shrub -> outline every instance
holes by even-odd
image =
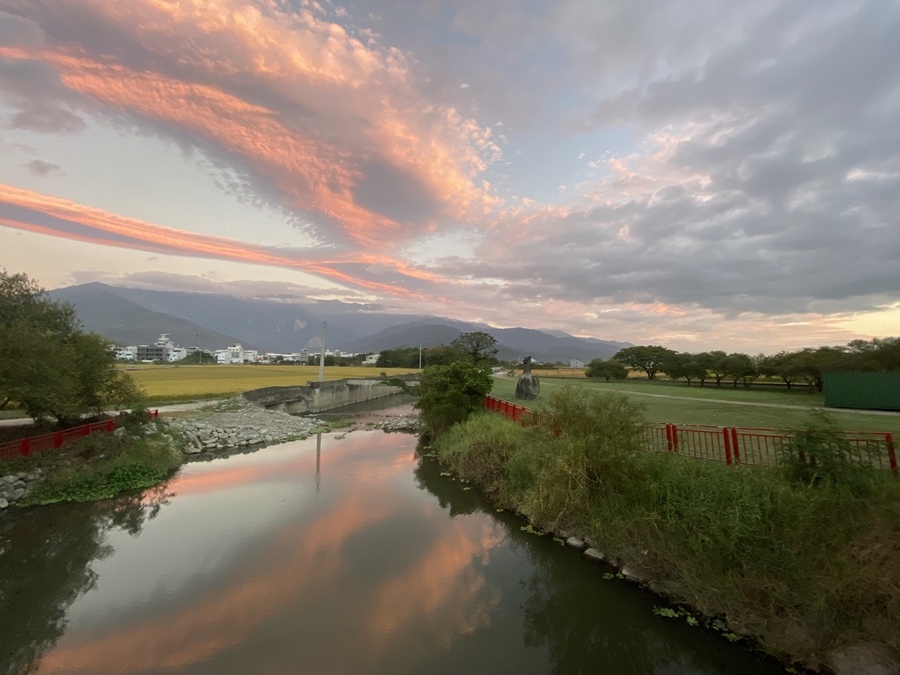
[[[490,392],[493,383],[490,374],[486,369],[468,361],[457,361],[444,365],[436,365],[425,368],[421,376],[418,399],[414,406],[421,411],[421,418],[427,434],[438,436],[454,424],[464,421],[473,413],[482,409],[484,397]]]
[[[794,483],[813,487],[824,484],[841,485],[857,493],[866,493],[877,476],[873,468],[860,463],[853,446],[839,429],[834,417],[821,410],[812,410],[806,423],[791,432],[791,440],[782,446],[780,453],[780,463],[785,467],[788,479]]]

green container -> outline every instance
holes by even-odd
[[[823,383],[824,403],[826,407],[884,410],[900,410],[900,372],[830,372],[823,375]]]

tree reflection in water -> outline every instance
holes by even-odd
[[[113,553],[112,547],[105,543],[108,531],[121,529],[136,537],[146,522],[156,516],[169,497],[165,483],[152,489],[102,502],[51,505],[7,513],[0,520],[0,615],[3,619],[3,628],[0,632],[0,661],[3,675],[20,675],[34,670],[45,652],[54,646],[65,630],[68,607],[81,595],[92,589],[97,581],[91,564]]]
[[[717,675],[724,672],[736,675],[763,675],[785,672],[779,664],[733,644],[705,630],[688,626],[686,622],[656,617],[651,609],[660,599],[623,581],[603,579],[603,573],[616,571],[587,561],[570,548],[521,530],[524,521],[509,514],[496,514],[494,508],[474,489],[467,492],[464,485],[441,474],[442,469],[426,448],[418,448],[420,459],[415,475],[419,487],[432,493],[451,516],[485,513],[505,524],[507,545],[528,561],[526,579],[520,582],[527,596],[522,605],[524,643],[535,655],[546,649],[549,672],[569,675],[579,673],[615,673],[619,675]]]

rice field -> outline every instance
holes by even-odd
[[[222,397],[270,386],[295,386],[318,380],[319,366],[220,365],[212,366],[140,366],[123,368],[145,392],[150,402],[175,401]],[[325,380],[364,377],[376,377],[383,372],[390,376],[415,372],[408,369],[378,369],[370,367],[325,367]]]

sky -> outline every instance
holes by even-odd
[[[900,334],[900,2],[896,0],[804,0],[737,3],[730,0],[374,0],[343,3],[326,0],[0,0],[0,268],[27,274],[49,289],[94,281],[141,288],[209,292],[285,300],[326,299],[507,327],[527,327],[690,351],[721,349],[756,354]]]

